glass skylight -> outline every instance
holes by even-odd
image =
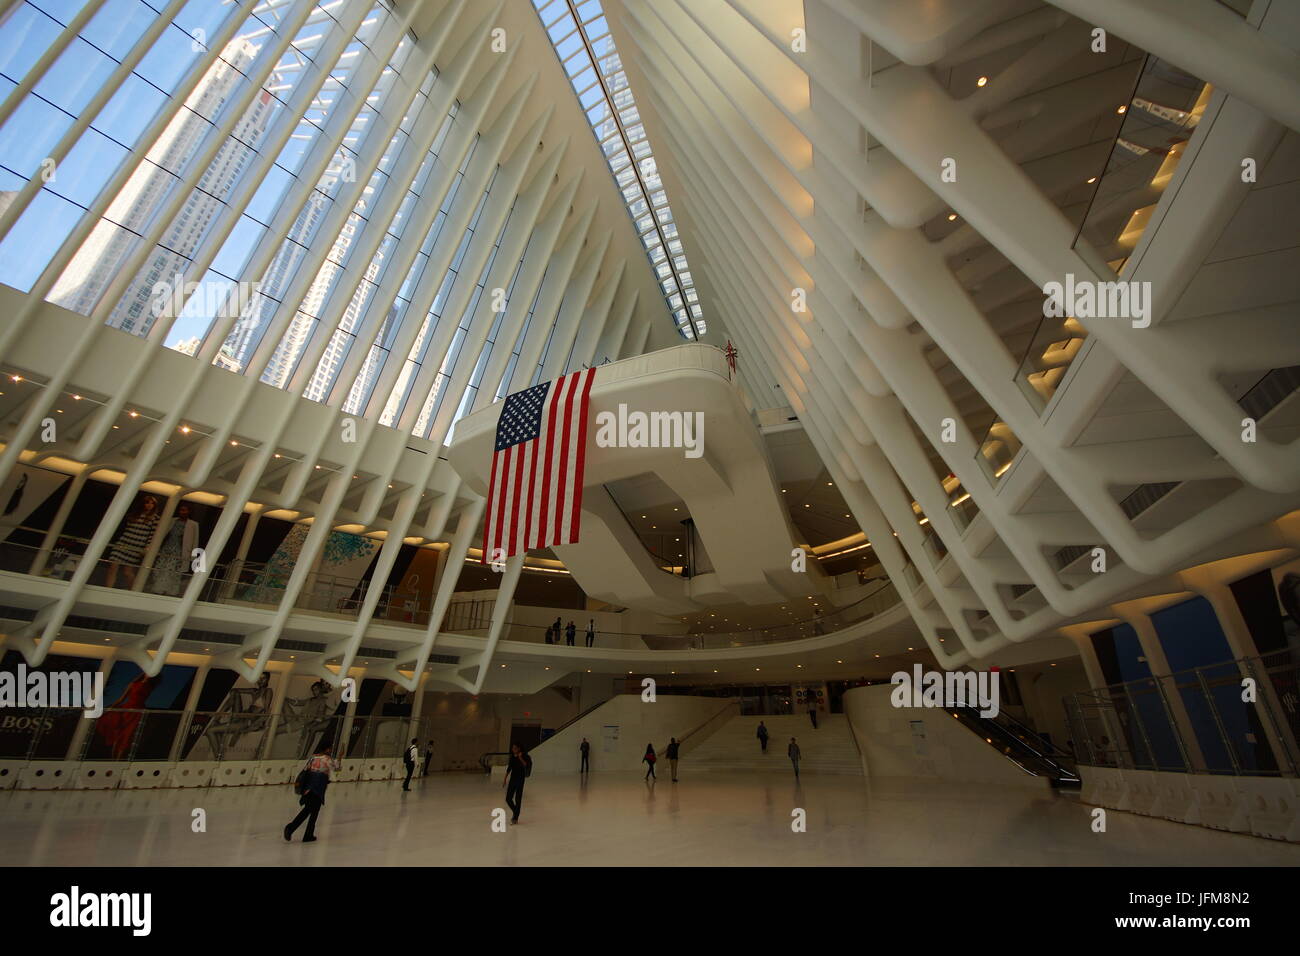
[[[679,333],[689,340],[707,332],[701,305],[649,142],[599,0],[532,0],[591,126],[625,202]]]

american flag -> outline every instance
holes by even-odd
[[[522,553],[529,549],[578,542],[590,391],[596,369],[591,367],[507,396],[497,426],[485,520],[482,563]]]

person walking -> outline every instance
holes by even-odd
[[[792,737],[787,752],[789,757],[793,765],[795,777],[799,779],[799,763],[801,756],[801,751],[794,737]]]
[[[419,754],[418,742],[417,738],[412,738],[409,745],[404,754],[404,761],[406,773],[405,779],[403,785],[403,791],[409,791],[409,784],[416,765]]]
[[[810,698],[809,709],[808,713],[814,730],[818,729],[818,714],[817,705],[815,699]]]
[[[322,743],[300,773],[295,784],[295,792],[300,794],[299,803],[303,808],[298,814],[283,830],[285,840],[291,842],[294,831],[306,820],[306,829],[302,842],[315,842],[317,838],[314,833],[318,814],[324,803],[331,772],[339,769],[339,763],[332,758],[330,745]]]
[[[590,745],[587,738],[583,737],[580,746],[581,760],[580,773],[585,773],[589,772],[589,761]]]
[[[757,729],[757,736],[761,745],[762,752],[766,753],[769,736],[768,731],[764,724],[761,720]]]
[[[520,814],[525,780],[531,774],[532,759],[517,743],[513,743],[503,785],[506,790],[505,800],[513,813],[511,824],[517,824]]]
[[[591,619],[585,636],[586,638],[586,646],[589,648],[594,645],[595,636],[594,619]]]
[[[679,754],[679,743],[675,737],[670,739],[670,743],[666,749],[666,756],[670,763],[671,778],[672,782],[677,782],[677,773]]]
[[[655,765],[657,758],[652,744],[648,742],[645,754],[642,761],[647,764],[648,768],[646,774],[645,779],[657,778],[655,774]]]
[[[429,772],[429,767],[433,756],[434,744],[434,740],[430,739],[426,743],[425,757],[422,772],[422,776],[427,776]]]
[[[575,646],[576,627],[574,622],[571,620],[567,625],[565,629],[566,642],[567,646]]]

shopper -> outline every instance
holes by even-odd
[[[594,619],[591,619],[585,636],[586,638],[586,646],[591,648],[594,644],[595,636]]]
[[[558,645],[560,642],[562,631],[562,625],[561,618],[557,617],[552,626],[553,634],[553,643]]]
[[[793,765],[795,777],[799,779],[799,763],[801,756],[801,752],[795,738],[792,736],[787,752],[789,757]]]
[[[128,519],[109,550],[109,563],[105,585],[110,588],[116,587],[119,570],[125,581],[125,588],[130,589],[152,538],[160,517],[157,499],[151,495],[145,495],[136,510]]]
[[[757,729],[757,736],[761,745],[762,752],[766,753],[769,736],[768,731],[764,724],[761,720]]]
[[[810,697],[809,708],[809,716],[814,730],[818,729],[818,712],[816,700]]]
[[[677,782],[677,773],[679,753],[679,743],[674,736],[666,749],[666,756],[670,763],[671,778],[672,782]]]
[[[585,773],[589,772],[589,761],[590,745],[587,738],[583,737],[580,746],[581,760],[580,773]]]
[[[655,774],[655,763],[657,759],[655,751],[652,744],[648,743],[645,753],[643,757],[643,762],[647,764],[648,768],[646,774],[645,779],[657,778]]]
[[[314,842],[317,838],[314,832],[318,814],[325,802],[325,795],[330,779],[331,772],[339,769],[339,763],[332,758],[330,745],[322,743],[300,773],[295,785],[295,791],[301,794],[299,802],[303,809],[283,830],[285,840],[291,842],[294,831],[305,821],[307,825],[302,842]]]
[[[429,772],[429,767],[433,756],[434,744],[434,740],[430,739],[426,743],[425,757],[422,772],[422,776],[427,776]]]
[[[516,824],[519,818],[522,802],[525,780],[531,773],[532,759],[517,743],[513,743],[503,785],[506,790],[505,799],[513,814],[511,823]]]
[[[404,754],[404,759],[406,774],[403,786],[403,791],[409,791],[409,784],[419,756],[418,739],[412,738],[409,745]]]
[[[576,627],[574,622],[571,620],[567,625],[565,629],[566,642],[567,646],[575,646]]]

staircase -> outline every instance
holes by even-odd
[[[813,730],[807,714],[782,716],[736,716],[719,728],[696,748],[687,750],[682,757],[682,772],[709,771],[769,771],[793,773],[785,751],[793,735],[802,751],[800,773],[862,775],[862,761],[845,715],[825,715],[819,717],[819,729]],[[769,732],[769,742],[766,754],[761,751],[756,732],[760,721],[765,723]]]

